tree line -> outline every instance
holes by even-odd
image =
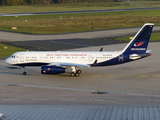
[[[87,3],[96,2],[122,2],[125,0],[0,0],[0,5],[5,5],[9,6],[18,5],[30,5],[34,4],[45,5],[56,4],[71,3],[78,3],[89,2]]]

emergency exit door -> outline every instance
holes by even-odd
[[[120,56],[119,54],[119,62],[123,62],[124,58],[122,53]]]

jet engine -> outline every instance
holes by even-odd
[[[60,67],[56,66],[42,66],[41,69],[41,73],[44,74],[54,74],[65,73],[65,68]]]
[[[137,54],[131,54],[129,57],[130,59],[135,60],[141,58],[141,56]]]

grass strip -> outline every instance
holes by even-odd
[[[69,14],[49,15],[30,16],[6,17],[1,17],[0,22],[0,30],[14,31],[19,32],[29,33],[40,34],[48,34],[65,33],[70,32],[89,31],[96,30],[109,29],[122,28],[135,27],[139,27],[143,25],[145,23],[155,23],[155,25],[160,25],[160,20],[159,22],[160,16],[160,10],[146,10],[144,11],[126,11],[110,12],[90,13]],[[13,27],[17,27],[17,29],[10,29]]]
[[[158,1],[131,1],[134,3],[138,4],[142,6],[149,7],[160,7],[160,1],[156,0]]]
[[[160,41],[160,33],[152,33],[150,40],[151,41]],[[122,41],[129,41],[134,37],[132,36],[128,37],[125,37],[115,38],[115,40]]]
[[[7,57],[14,53],[18,51],[25,51],[25,49],[20,48],[7,45],[3,44],[0,43],[0,57]]]

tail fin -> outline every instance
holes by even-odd
[[[152,32],[152,29],[154,25],[153,23],[147,23],[143,25],[143,26],[137,33],[133,38],[123,50],[123,52],[132,53],[142,54],[146,52],[148,45],[149,40]]]

